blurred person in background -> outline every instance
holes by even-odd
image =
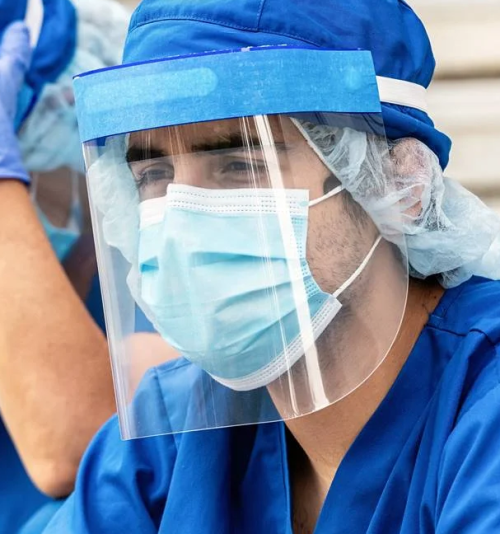
[[[500,529],[500,387],[498,355],[500,343],[500,218],[459,184],[444,177],[451,146],[450,138],[436,129],[426,110],[426,92],[436,67],[425,27],[403,0],[328,0],[319,4],[306,0],[143,0],[131,21],[122,68],[79,75],[74,85],[97,240],[119,412],[95,437],[82,462],[74,492],[46,529],[47,534],[171,533],[306,534],[494,534]],[[135,334],[137,308],[142,309],[164,341],[184,356],[149,371],[138,387],[130,387],[134,356],[127,341]]]
[[[67,0],[0,0],[0,377],[0,477],[0,533],[14,534],[35,511],[48,502],[47,516],[55,506],[49,499],[66,496],[72,489],[78,464],[88,442],[99,427],[115,410],[97,271],[84,178],[84,168],[74,109],[72,77],[81,71],[111,66],[119,62],[129,17],[125,9],[112,0],[76,0],[73,4]],[[25,18],[30,22],[31,38],[22,22]],[[44,525],[41,517],[38,530]]]

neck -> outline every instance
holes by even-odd
[[[437,283],[423,282],[411,280],[405,314],[397,338],[385,360],[364,384],[340,401],[325,409],[308,416],[288,421],[287,427],[293,437],[290,458],[292,476],[296,475],[308,479],[307,485],[315,487],[315,491],[325,497],[340,463],[356,437],[369,420],[388,392],[400,372],[429,317],[437,305],[444,291]]]

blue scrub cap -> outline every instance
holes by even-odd
[[[199,0],[143,0],[133,16],[125,49],[124,63],[140,62],[179,55],[252,46],[285,44],[342,50],[368,50],[372,52],[377,75],[414,83],[427,88],[433,76],[435,63],[430,42],[422,22],[408,5],[401,0],[326,0],[320,3],[309,0]],[[436,129],[430,117],[423,111],[393,104],[383,104],[383,115],[388,139],[413,137],[425,143],[438,157],[443,168],[448,164],[451,140]]]
[[[74,55],[76,44],[76,29],[77,25],[75,8],[69,0],[39,0],[43,3],[44,13],[43,23],[37,45],[33,55],[32,63],[26,77],[26,84],[31,90],[33,97],[32,107],[43,87],[46,83],[55,81],[66,68]],[[11,22],[25,19],[29,0],[0,0],[0,37]]]

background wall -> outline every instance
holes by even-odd
[[[437,126],[447,133],[454,142],[450,165],[446,174],[459,180],[479,195],[488,203],[500,211],[500,0],[408,0],[424,21],[431,37],[438,66],[435,80],[430,88],[430,107]]]
[[[431,37],[438,66],[435,80],[431,87],[429,96],[431,112],[437,126],[451,137],[454,142],[450,165],[447,170],[448,176],[458,179],[500,212],[500,0],[407,0],[424,21]],[[121,0],[132,9],[138,4],[138,0]]]

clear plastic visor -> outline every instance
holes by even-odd
[[[406,301],[408,277],[403,236],[380,224],[365,208],[381,204],[398,182],[391,175],[390,155],[378,115],[315,114],[310,116],[265,115],[141,131],[87,143],[85,147],[89,187],[122,433],[127,438],[284,420],[306,415],[338,402],[368,379],[386,357],[398,332]],[[395,207],[385,220],[401,218]]]

